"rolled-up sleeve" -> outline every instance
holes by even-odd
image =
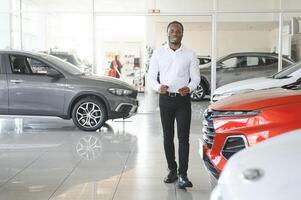
[[[149,71],[148,69],[147,79],[149,84],[153,90],[159,91],[160,85],[158,82],[157,78],[159,71],[159,67],[158,60],[157,51],[154,51],[154,52],[151,58],[150,62]]]
[[[195,53],[193,53],[190,64],[190,70],[189,68],[190,74],[190,79],[191,79],[189,84],[188,85],[188,86],[190,90],[191,91],[195,90],[199,84],[200,82],[200,77],[198,65],[199,63],[198,59]]]

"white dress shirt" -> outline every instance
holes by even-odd
[[[199,62],[195,53],[191,50],[181,45],[181,47],[175,51],[170,48],[168,44],[155,50],[152,56],[150,61],[150,65],[147,77],[148,81],[150,85],[154,90],[159,91],[161,85],[168,85],[168,92],[174,92],[179,93],[178,90],[183,87],[187,86],[190,90],[190,92],[197,88],[200,82],[200,76],[198,66]],[[160,84],[157,80],[158,71],[160,74]]]

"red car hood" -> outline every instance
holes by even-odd
[[[279,88],[274,89],[260,90],[243,94],[235,95],[224,99],[210,105],[209,108],[216,110],[257,110],[262,108],[292,103],[297,102],[301,102],[301,90],[290,90]]]

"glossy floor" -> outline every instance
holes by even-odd
[[[201,124],[200,114],[208,105],[207,101],[192,103],[193,112],[190,142],[190,159],[188,175],[195,187],[185,190],[178,189],[175,184],[164,184],[162,180],[166,173],[166,163],[163,151],[162,134],[156,96],[148,97],[141,95],[139,113],[131,119],[110,121],[98,132],[83,132],[74,127],[72,121],[68,121],[57,118],[35,117],[24,117],[20,118],[3,116],[0,117],[0,200],[75,200],[154,200],[158,199],[163,200],[185,199],[190,200],[194,199],[203,200],[208,199],[211,189],[208,176],[198,155],[198,140],[200,136]]]

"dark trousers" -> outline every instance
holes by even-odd
[[[177,128],[179,147],[178,151],[179,161],[179,166],[178,173],[181,175],[187,175],[189,155],[189,138],[191,119],[191,107],[190,96],[188,95],[184,97],[181,96],[171,97],[166,94],[160,94],[159,101],[161,121],[163,129],[165,155],[167,160],[168,167],[170,170],[177,169],[177,164],[175,160],[174,134],[174,123],[176,119],[177,124]]]

